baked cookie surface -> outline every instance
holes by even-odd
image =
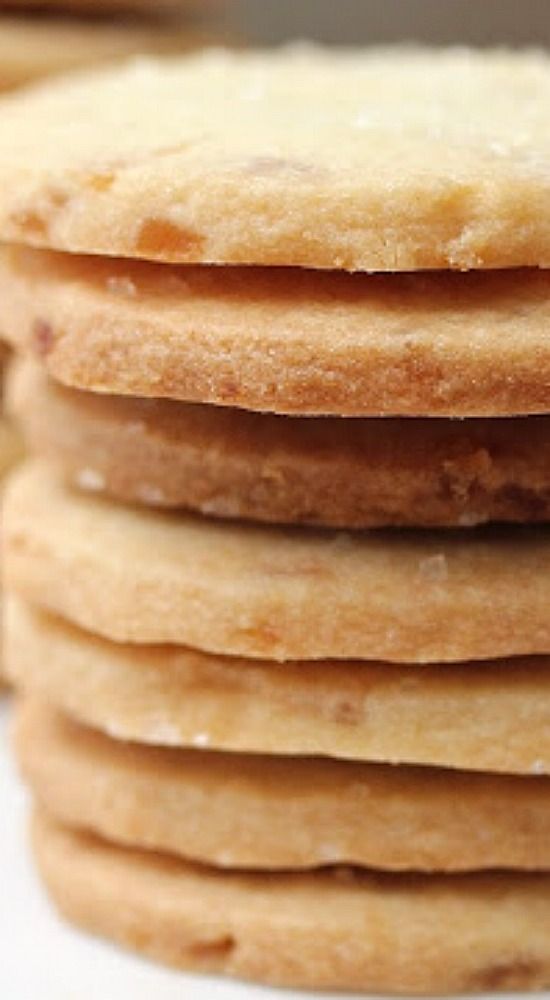
[[[216,521],[186,514],[125,507],[67,489],[44,464],[29,462],[10,478],[4,509],[4,547],[7,584],[27,599],[85,628],[118,642],[179,643],[214,652],[279,660],[337,658],[379,659],[400,662],[453,661],[550,652],[550,534],[546,528],[495,529],[475,532],[387,532],[344,533]]]
[[[25,598],[89,630],[119,642],[183,644],[213,652],[278,660],[338,658],[374,659],[401,662],[455,661],[550,652],[550,532],[545,528],[496,529],[466,532],[334,532],[217,521],[187,514],[126,507],[68,489],[41,462],[28,463],[11,477],[3,510],[6,583]]]
[[[38,868],[60,912],[80,926],[159,961],[181,968],[233,976],[281,986],[415,994],[542,988],[550,983],[550,875],[509,873],[428,876],[364,873],[353,870],[282,874],[220,872],[211,868],[194,866],[163,855],[118,848],[96,838],[68,830],[39,814],[34,821],[33,839]]]
[[[548,177],[550,62],[542,52],[394,49],[350,52],[300,47],[280,51],[232,54],[215,51],[172,63],[140,62],[107,72],[95,72],[14,98],[3,110],[0,126],[0,237],[4,240],[79,252],[182,262],[270,264],[353,270],[460,269],[550,265],[550,181]],[[79,114],[84,105],[94,113]]]
[[[32,251],[14,247],[0,250],[1,331],[16,348],[37,355],[55,378],[74,387],[112,393],[162,397],[294,414],[441,416],[510,415],[550,411],[550,354],[547,331],[550,320],[550,279],[546,272],[527,269],[477,274],[350,275],[293,269],[178,267]]]
[[[377,869],[453,871],[502,868],[535,870],[550,868],[550,779],[484,775],[431,769],[336,762],[319,758],[289,758],[146,747],[114,740],[77,724],[39,702],[26,700],[18,707],[16,737],[18,762],[37,801],[66,826],[89,830],[116,844],[162,851],[224,868],[293,869],[348,863]]]
[[[108,642],[10,597],[6,603],[5,653],[8,673],[16,687],[64,710],[69,715],[118,739],[162,746],[205,748],[278,755],[319,756],[394,763],[402,762],[476,770],[537,775],[550,773],[550,754],[548,746],[550,672],[548,658],[519,658],[481,663],[414,667],[381,663],[330,661],[279,664],[203,654],[189,648],[170,646],[139,646]]]
[[[24,430],[27,443],[35,453],[47,459],[70,484],[125,502],[163,508],[190,508],[209,516],[343,528],[460,526],[469,527],[490,521],[550,522],[550,417],[469,420],[301,418],[252,413],[231,408],[72,390],[48,378],[38,365],[28,362],[13,370],[8,386],[8,406]]]

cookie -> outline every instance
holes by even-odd
[[[4,248],[0,253],[1,330],[17,348],[38,356],[55,378],[74,387],[110,393],[162,397],[295,414],[442,416],[502,416],[550,411],[550,351],[547,334],[550,317],[550,277],[546,271],[527,270],[462,274],[350,275],[293,269],[180,267],[34,251],[24,248]]]
[[[549,722],[549,659],[526,658],[456,666],[412,668],[385,664],[336,662],[273,664],[202,654],[183,647],[121,645],[94,636],[11,598],[7,601],[5,637],[6,666],[15,686],[63,709],[72,717],[108,733],[111,737],[143,743],[283,755],[314,755],[382,762],[428,764],[475,770],[541,775],[550,772]]]
[[[39,365],[27,362],[14,369],[8,388],[8,406],[24,429],[27,443],[73,485],[127,502],[152,506],[192,508],[210,516],[350,528],[401,526],[470,526],[489,521],[550,522],[550,417],[466,421],[397,419],[292,418],[168,400],[113,396],[70,389],[46,377]]]
[[[237,873],[196,866],[159,854],[122,849],[102,840],[63,828],[39,813],[33,825],[33,844],[41,875],[55,903],[64,916],[90,932],[104,936],[156,960],[184,969],[224,974],[280,986],[416,994],[541,988],[550,984],[550,875],[509,873],[446,875],[408,875],[359,872],[345,869],[291,874]]]
[[[208,34],[195,27],[174,20],[146,22],[140,25],[134,21],[80,20],[61,15],[45,18],[18,17],[0,14],[0,89],[6,90],[20,86],[36,79],[100,63],[123,59],[143,53],[178,53],[199,46],[209,40]]]
[[[56,818],[68,826],[89,830],[116,844],[157,850],[226,868],[297,869],[343,863],[388,870],[550,869],[550,778],[524,778],[332,761],[320,758],[290,758],[152,748],[109,739],[31,700],[21,703],[17,715],[16,740],[20,767],[37,800]]]
[[[278,660],[337,658],[377,659],[399,662],[455,661],[550,652],[550,532],[544,528],[467,532],[406,532],[340,533],[216,521],[191,515],[125,507],[69,490],[40,462],[30,462],[13,476],[7,490],[4,511],[5,572],[8,584],[25,598],[85,628],[118,642],[179,643],[212,652]]]
[[[0,236],[2,240],[79,252],[180,262],[289,265],[331,269],[401,271],[436,268],[463,269],[550,265],[550,180],[547,169],[550,140],[547,111],[550,95],[550,60],[541,52],[434,50],[410,47],[351,51],[304,47],[234,54],[215,51],[171,63],[151,60],[50,85],[35,93],[17,96],[3,110],[0,125]],[[75,115],[84,105],[90,112],[75,124]]]

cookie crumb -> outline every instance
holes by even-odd
[[[191,742],[193,746],[199,748],[203,748],[209,745],[210,741],[210,735],[206,732],[198,732],[191,738]]]
[[[446,557],[443,553],[440,553],[421,560],[419,564],[419,574],[425,581],[436,583],[442,582],[448,578],[448,569]]]
[[[153,485],[145,483],[138,486],[136,490],[136,497],[142,502],[149,505],[159,505],[163,503],[165,499],[165,495],[161,489]]]
[[[473,527],[487,520],[479,514],[473,511],[466,511],[458,516],[458,525],[461,527]]]
[[[336,845],[329,843],[321,843],[318,850],[318,858],[321,863],[337,863],[341,858],[341,851],[339,851]]]
[[[108,291],[113,294],[121,297],[132,298],[136,296],[137,292],[137,287],[134,281],[130,278],[126,276],[108,276],[106,283]]]
[[[214,496],[200,503],[200,510],[204,515],[208,515],[225,518],[238,518],[241,514],[241,506],[237,497],[233,498],[229,496]]]
[[[148,729],[144,742],[166,746],[181,746],[181,734],[176,726],[164,720],[159,720],[153,722]]]
[[[76,473],[76,482],[79,488],[89,491],[96,492],[104,491],[106,485],[104,476],[98,471],[89,467],[84,467]]]

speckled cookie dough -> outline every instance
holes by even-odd
[[[388,870],[462,871],[500,868],[537,870],[550,868],[550,778],[523,778],[421,768],[338,762],[323,758],[248,755],[150,747],[114,740],[74,722],[33,699],[22,701],[17,714],[17,751],[20,767],[37,800],[65,825],[90,830],[117,844],[162,851],[220,867],[275,870],[308,868],[343,863]]]
[[[550,417],[469,420],[298,418],[252,413],[232,408],[96,393],[68,388],[46,377],[40,366],[28,361],[15,367],[8,385],[8,406],[24,429],[28,446],[55,466],[66,481],[80,488],[125,502],[163,508],[189,508],[214,517],[347,528],[446,526],[467,528],[490,521],[539,522],[550,521]]]
[[[550,984],[550,875],[510,873],[447,875],[419,875],[366,872],[345,868],[287,874],[225,872],[190,864],[161,854],[117,848],[103,840],[65,828],[38,813],[33,824],[33,844],[41,876],[61,913],[88,931],[113,940],[144,955],[179,968],[228,975],[274,985],[300,988],[419,994],[459,993],[542,988]]]
[[[521,270],[463,274],[351,275],[295,269],[179,267],[33,251],[14,247],[0,251],[1,330],[14,346],[39,358],[55,378],[73,387],[111,393],[171,398],[295,414],[442,416],[500,416],[550,411],[550,350],[547,334],[550,317],[550,278],[545,271]]]
[[[434,50],[410,47],[367,51],[325,50],[307,46],[272,52],[227,53],[215,50],[186,60],[140,62],[105,72],[95,72],[17,97],[3,110],[0,126],[0,237],[4,240],[78,252],[184,262],[287,265],[352,270],[460,269],[550,265],[550,180],[547,169],[550,141],[547,109],[550,98],[550,60],[541,52]],[[91,112],[85,116],[78,113],[84,104]]]
[[[6,664],[14,684],[114,738],[155,745],[294,756],[316,755],[394,763],[400,762],[539,776],[550,772],[550,754],[548,747],[550,670],[547,657],[417,667],[384,663],[337,661],[277,663],[216,656],[180,646],[133,645],[109,642],[31,607],[10,595],[6,609]]]
[[[411,662],[453,661],[550,652],[550,532],[545,528],[497,529],[473,532],[328,532],[217,521],[192,515],[125,507],[67,489],[45,464],[29,462],[11,478],[4,508],[5,573],[8,585],[24,597],[114,641],[182,643],[212,652],[280,660],[335,657]]]

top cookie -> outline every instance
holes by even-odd
[[[550,266],[550,59],[541,53],[477,52],[462,50],[386,49],[349,53],[301,48],[270,53],[209,53],[169,62],[142,61],[109,71],[91,73],[10,98],[0,115],[0,239],[72,251],[179,262],[280,264],[352,270],[468,269],[525,265]]]

